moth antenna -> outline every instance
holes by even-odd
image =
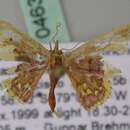
[[[56,26],[56,31],[52,37],[51,41],[54,41],[60,30],[61,28],[62,30],[62,24],[61,23],[57,23]]]
[[[71,48],[70,49],[62,48],[60,49],[62,50],[71,51],[77,47],[80,43],[79,41],[78,43]]]
[[[50,41],[49,44],[50,50],[52,50],[52,46]]]

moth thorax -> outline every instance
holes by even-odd
[[[51,56],[53,64],[56,65],[62,65],[62,60],[63,56],[61,52],[60,53],[60,49],[59,51],[54,53],[53,55],[52,53],[52,58]]]

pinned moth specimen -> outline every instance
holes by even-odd
[[[32,96],[34,91],[37,87],[39,81],[45,71],[49,74],[50,82],[50,88],[48,100],[51,111],[54,112],[56,104],[55,91],[56,86],[58,81],[64,74],[68,75],[76,92],[79,101],[83,107],[87,110],[91,109],[92,107],[102,103],[110,96],[111,92],[111,84],[110,80],[116,73],[120,72],[118,69],[107,66],[104,62],[102,53],[110,51],[115,51],[119,53],[126,53],[128,50],[128,42],[130,39],[130,24],[123,27],[116,29],[109,33],[107,33],[96,38],[86,42],[80,46],[65,53],[60,49],[58,45],[59,45],[58,41],[55,41],[55,46],[53,49],[50,45],[50,50],[46,49],[42,45],[25,34],[21,32],[14,27],[9,23],[4,21],[0,21],[0,59],[6,61],[19,61],[22,63],[17,66],[12,68],[8,68],[6,72],[11,71],[17,74],[16,76],[10,79],[4,80],[1,84],[6,88],[9,95],[23,102],[27,102]]]

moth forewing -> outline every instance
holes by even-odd
[[[91,39],[83,44],[79,47],[75,49],[71,52],[70,53],[70,58],[69,56],[67,60],[72,60],[70,59],[76,56],[79,57],[82,55],[84,56],[85,55],[97,55],[101,54],[105,52],[112,51],[120,53],[127,53],[128,51],[128,46],[130,39],[130,24],[128,24],[128,25],[117,28],[112,30],[112,32],[109,32],[96,37],[97,38]]]
[[[49,53],[50,52],[39,43],[31,38],[26,34],[23,33],[17,29],[12,25],[9,23],[4,21],[0,21],[0,49],[1,53],[3,52],[0,57],[3,60],[11,60],[16,61],[18,60],[23,61],[34,60],[36,60],[32,58],[36,55],[44,56],[46,58],[48,57]],[[5,56],[6,54],[5,55],[6,51],[8,56]],[[9,58],[9,54],[10,52],[10,56]],[[1,50],[3,49],[4,51]]]

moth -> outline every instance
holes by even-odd
[[[21,63],[15,67],[11,67],[6,70],[7,74],[8,72],[16,73],[15,77],[5,80],[1,83],[7,91],[9,95],[23,102],[27,102],[32,96],[34,91],[37,87],[37,85],[40,79],[45,72],[49,73],[50,83],[50,89],[48,99],[49,105],[52,112],[55,112],[56,101],[55,94],[55,90],[57,83],[61,77],[66,73],[69,77],[75,90],[78,100],[85,109],[88,110],[95,106],[104,102],[110,96],[111,92],[111,84],[110,80],[115,73],[121,72],[117,69],[109,66],[105,64],[104,59],[102,53],[109,52],[107,51],[112,51],[120,53],[126,53],[128,50],[128,43],[130,39],[130,24],[113,30],[112,32],[104,34],[86,42],[85,42],[80,46],[65,53],[62,49],[59,48],[59,42],[56,40],[54,43],[55,47],[53,49],[50,45],[50,51],[44,47],[39,43],[17,29],[9,23],[4,21],[0,21],[0,59],[6,61],[20,61]]]

